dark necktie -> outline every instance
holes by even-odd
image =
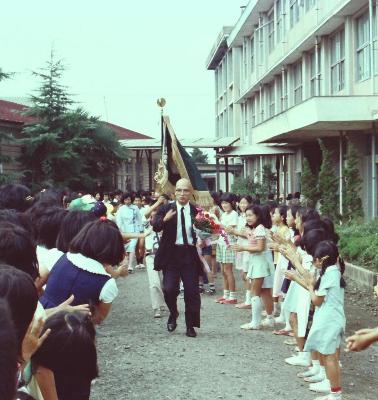
[[[184,207],[182,207],[181,210],[181,223],[182,231],[183,243],[184,245],[188,245],[188,241],[186,229],[185,224]]]

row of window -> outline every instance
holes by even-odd
[[[361,81],[368,79],[372,76],[371,57],[370,28],[369,12],[365,12],[355,20],[355,29],[356,81]],[[341,29],[330,37],[329,42],[329,63],[331,80],[330,93],[335,94],[343,90],[345,86],[345,30]],[[248,73],[253,74],[258,61],[255,57],[256,52],[254,36],[247,41],[247,39],[243,46],[241,73],[244,82],[248,82]],[[320,47],[319,45],[316,54],[314,50],[310,54],[311,84],[311,96],[320,95],[320,77],[322,69],[324,74],[326,66],[322,67]],[[226,62],[221,63],[228,66],[222,74],[220,69],[217,72],[217,79],[216,83],[217,91],[217,98],[222,95],[227,86],[227,82],[233,82],[232,56],[232,52],[229,52],[226,57]],[[377,41],[376,14],[374,9],[372,33],[373,39],[373,48],[376,49],[378,45]],[[298,70],[295,75],[297,89],[295,97],[300,101],[300,80],[301,69],[298,65]],[[378,75],[378,50],[374,51],[374,73]],[[263,52],[259,52],[261,57]]]

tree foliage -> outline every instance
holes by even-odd
[[[260,195],[261,189],[261,184],[259,183],[255,183],[252,177],[246,178],[238,177],[236,178],[235,178],[231,189],[233,193],[240,195],[249,195],[255,197],[257,194]]]
[[[263,166],[262,180],[260,195],[261,195],[261,199],[265,201],[268,199],[269,194],[276,194],[277,184],[277,175],[273,172],[270,164],[267,164]]]
[[[318,184],[318,177],[312,170],[307,158],[304,158],[302,175],[301,178],[301,192],[305,199],[306,203],[308,207],[315,207],[319,199]]]
[[[4,165],[5,164],[10,163],[14,160],[9,155],[3,154],[2,144],[8,144],[13,142],[14,140],[13,136],[9,133],[5,131],[0,129],[0,164]],[[19,174],[13,173],[9,174],[1,173],[0,176],[0,185],[9,183],[14,181],[19,178]],[[12,77],[13,73],[5,73],[0,67],[0,82],[3,80],[8,79]]]
[[[363,214],[362,201],[360,195],[362,187],[362,180],[359,169],[359,159],[358,154],[353,144],[348,139],[346,162],[343,171],[344,182],[343,191],[343,216],[346,222],[350,222],[356,219],[363,218]]]
[[[333,163],[332,159],[333,155],[332,151],[328,149],[325,145],[322,140],[319,140],[319,144],[322,152],[322,162],[319,174],[318,185],[318,189],[320,201],[321,208],[320,209],[321,213],[331,218],[335,221],[339,218],[339,212],[338,179],[335,172]]]
[[[205,164],[203,163],[208,163],[208,155],[204,153],[198,148],[194,148],[191,154],[190,154],[194,163],[198,164],[200,163]]]
[[[31,96],[32,105],[24,114],[35,118],[35,122],[25,126],[23,130],[24,137],[22,141],[23,147],[21,162],[26,167],[25,174],[26,181],[33,189],[38,189],[47,185],[65,186],[90,190],[96,186],[109,187],[117,167],[126,155],[112,130],[104,128],[104,124],[95,117],[89,116],[87,112],[79,107],[74,108],[74,102],[64,86],[60,83],[65,68],[60,60],[55,60],[53,52],[47,64],[40,72],[33,72],[34,76],[40,78],[41,84],[35,95]]]

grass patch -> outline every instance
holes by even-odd
[[[341,255],[343,256],[345,260],[361,267],[367,268],[378,272],[378,220],[365,223],[355,223],[341,226],[337,228],[338,233],[340,236],[339,246]]]

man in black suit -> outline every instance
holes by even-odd
[[[180,278],[184,286],[186,333],[187,337],[196,337],[195,327],[200,327],[200,309],[201,303],[198,285],[199,281],[199,276],[202,266],[196,247],[196,237],[193,228],[193,221],[198,211],[189,201],[193,189],[189,180],[181,179],[177,181],[175,191],[176,201],[160,207],[152,224],[155,232],[164,231],[155,258],[154,269],[163,271],[163,289],[165,300],[170,312],[167,326],[168,332],[173,332],[177,325],[176,321],[178,316],[177,301],[179,290]]]

